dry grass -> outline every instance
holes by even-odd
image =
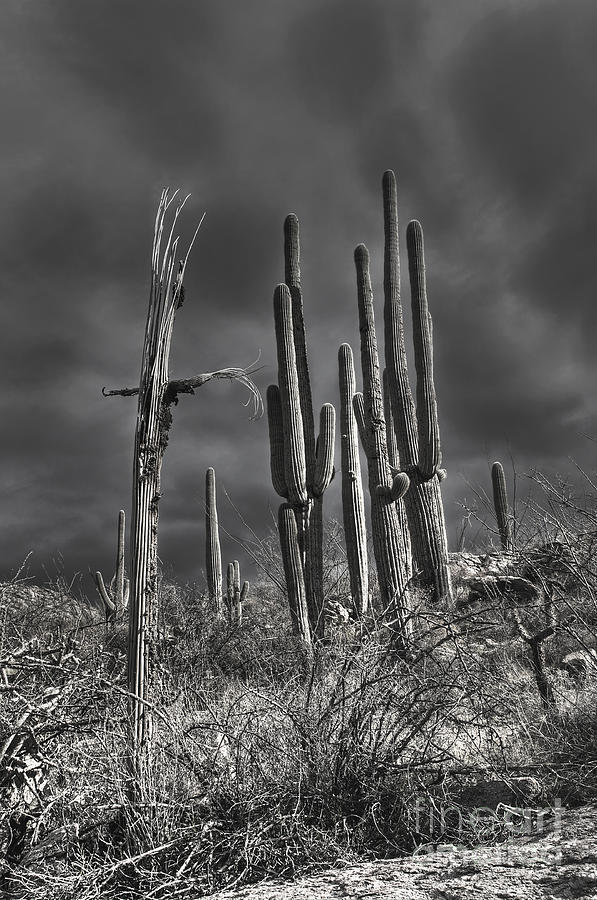
[[[107,633],[99,612],[58,590],[34,591],[23,585],[5,585],[1,597],[0,661],[6,672],[0,688],[0,847],[4,856],[2,882],[5,895],[37,898],[148,897],[198,897],[218,889],[276,875],[288,877],[356,860],[399,855],[431,840],[427,818],[413,819],[415,808],[461,810],[484,801],[490,785],[519,802],[546,806],[559,796],[566,805],[597,796],[597,678],[576,681],[558,667],[566,651],[596,646],[595,572],[589,544],[576,540],[568,580],[557,598],[558,630],[546,645],[546,667],[557,702],[547,711],[541,701],[525,645],[503,601],[453,609],[429,606],[424,596],[416,596],[416,640],[408,660],[396,658],[384,622],[333,624],[307,676],[289,629],[284,601],[273,580],[253,587],[241,630],[218,622],[199,590],[162,585],[161,642],[154,689],[154,732],[150,762],[142,774],[141,803],[133,809],[128,802],[125,759],[126,703],[122,632]],[[498,812],[479,820],[468,816],[449,837],[469,844],[500,840],[508,831]],[[341,564],[330,550],[330,589],[342,594]],[[542,617],[542,609],[525,609],[526,617]]]

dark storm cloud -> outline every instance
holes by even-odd
[[[207,5],[175,0],[165,17],[162,4],[149,2],[140,7],[137,2],[117,0],[88,5],[71,0],[59,1],[39,11],[37,38],[47,58],[60,65],[86,92],[87,102],[99,108],[106,107],[118,120],[119,127],[137,151],[163,161],[174,168],[193,159],[199,164],[214,164],[209,158],[221,141],[220,125],[223,115],[217,104],[214,80],[218,75],[207,65],[204,50],[210,48],[215,52],[213,23]],[[198,53],[198,37],[204,52]]]
[[[595,281],[590,261],[595,225],[590,196],[597,183],[594,122],[596,10],[589,2],[457,0],[450,4],[339,0],[265,1],[231,6],[214,0],[158,2],[56,0],[48,4],[7,1],[0,11],[3,140],[0,151],[2,289],[0,370],[5,387],[0,403],[8,434],[3,442],[3,571],[13,568],[33,546],[38,565],[61,551],[70,570],[112,566],[117,510],[129,506],[135,398],[102,399],[100,388],[134,385],[138,375],[148,287],[148,263],[156,201],[164,184],[192,192],[181,223],[183,247],[203,211],[207,211],[187,272],[187,301],[177,318],[170,369],[176,376],[253,362],[261,349],[260,388],[277,379],[271,294],[283,274],[282,222],[292,210],[301,220],[303,285],[315,405],[337,400],[337,345],[348,339],[359,358],[353,249],[360,240],[369,245],[381,338],[382,260],[381,173],[390,166],[398,173],[402,237],[409,217],[421,218],[425,229],[445,462],[452,475],[445,489],[452,524],[461,471],[484,476],[492,454],[512,451],[522,467],[540,458],[556,465],[576,449],[577,434],[594,426],[592,330]],[[180,400],[164,465],[161,555],[185,579],[201,570],[203,478],[209,464],[251,526],[266,530],[278,500],[270,485],[266,422],[250,423],[240,387],[216,383]],[[230,532],[243,530],[221,494],[221,517]],[[339,513],[339,486],[335,482],[326,500],[328,512]],[[403,295],[408,306],[407,267],[403,258]],[[226,537],[225,555],[233,559],[236,545]]]
[[[557,204],[557,214],[548,220],[536,239],[527,249],[520,266],[520,283],[522,288],[538,307],[549,310],[557,327],[574,328],[578,330],[586,357],[594,358],[593,336],[597,327],[597,306],[594,301],[597,291],[597,278],[592,249],[597,244],[597,211],[594,200],[597,195],[597,165],[595,170],[579,184],[572,183],[568,195]]]
[[[325,117],[339,120],[341,125],[368,114],[388,92],[388,71],[391,67],[391,42],[384,26],[385,12],[384,5],[373,1],[366,5],[335,0],[335,2],[313,7],[297,19],[289,37],[289,54],[299,95],[309,107]],[[404,18],[405,46],[413,35],[418,19],[416,12],[410,11]]]
[[[490,166],[502,190],[520,207],[535,213],[548,211],[549,201],[594,160],[596,131],[591,111],[594,107],[597,79],[594,52],[597,36],[597,7],[589,0],[570,3],[543,2],[521,9],[515,4],[498,7],[484,19],[465,43],[455,66],[450,96],[466,141],[478,154],[476,165]]]

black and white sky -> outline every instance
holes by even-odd
[[[259,387],[276,381],[272,294],[283,275],[282,226],[286,213],[295,212],[301,221],[304,298],[315,403],[337,402],[337,348],[344,340],[359,348],[353,249],[362,240],[370,249],[379,322],[382,308],[382,172],[393,167],[398,177],[402,241],[408,219],[419,218],[425,230],[430,305],[434,321],[436,382],[447,479],[443,494],[453,544],[471,484],[487,488],[492,460],[514,461],[517,470],[568,474],[576,463],[595,469],[597,335],[597,4],[592,0],[239,0],[4,0],[0,6],[1,185],[0,470],[0,578],[12,575],[29,551],[32,575],[55,574],[55,559],[69,577],[96,569],[112,574],[117,510],[130,507],[135,398],[103,399],[100,388],[138,384],[155,209],[163,186],[191,194],[182,221],[183,242],[207,212],[186,273],[187,300],[177,319],[170,364],[173,378],[251,362],[260,354]],[[159,550],[164,565],[183,581],[203,578],[203,475],[210,464],[246,522],[265,535],[279,501],[271,486],[266,418],[251,423],[241,387],[221,383],[207,385],[193,398],[180,398],[164,466]],[[244,535],[243,526],[220,490],[220,521],[232,535]],[[328,513],[339,515],[339,483],[329,488]],[[224,557],[239,556],[239,548],[226,538]]]

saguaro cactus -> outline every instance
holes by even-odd
[[[129,581],[125,574],[125,511],[120,509],[118,520],[118,536],[115,574],[110,583],[111,588],[107,589],[101,572],[97,570],[95,577],[98,590],[104,604],[106,623],[110,626],[114,625],[121,616],[128,602],[129,594]]]
[[[355,250],[363,381],[362,401],[357,397],[354,406],[368,463],[373,546],[377,569],[381,603],[383,607],[392,610],[397,620],[397,628],[404,638],[408,632],[408,613],[406,591],[408,577],[406,561],[402,554],[404,544],[401,533],[401,526],[395,503],[408,490],[409,480],[403,473],[397,473],[393,479],[388,462],[386,431],[383,407],[383,397],[374,320],[373,299],[369,269],[369,252],[361,243]]]
[[[353,398],[356,392],[356,381],[351,347],[346,343],[341,345],[338,356],[340,393],[340,418],[343,519],[351,594],[355,611],[359,617],[367,612],[369,600],[369,590],[367,542],[364,501],[358,445],[358,434],[353,405]]]
[[[513,530],[513,525],[508,506],[507,489],[505,475],[502,464],[498,461],[493,463],[491,474],[492,478],[493,498],[496,517],[502,547],[505,551],[510,552],[514,549]]]
[[[433,376],[432,327],[427,300],[422,227],[414,220],[406,229],[413,318],[413,337],[417,383],[417,401],[416,410],[409,381],[400,290],[400,273],[396,181],[393,171],[387,170],[383,177],[384,221],[384,296],[385,352],[389,393],[401,470],[408,474],[411,484],[404,500],[411,541],[413,560],[419,582],[432,588],[435,599],[450,598],[451,590],[445,523],[439,483],[446,473],[440,468],[441,456],[436,401]]]
[[[241,626],[243,617],[242,606],[247,597],[250,586],[249,581],[245,580],[241,587],[240,564],[237,559],[227,565],[227,600],[229,623],[237,626]]]
[[[333,458],[335,431],[335,412],[333,406],[325,404],[321,411],[319,438],[316,442],[306,344],[300,274],[300,255],[298,221],[295,215],[289,215],[284,225],[285,284],[278,285],[274,294],[274,314],[278,361],[278,385],[269,386],[267,396],[271,457],[272,481],[275,489],[292,507],[296,519],[298,548],[311,632],[321,638],[324,628],[323,563],[323,496],[333,476]],[[285,537],[280,536],[282,552],[290,552],[291,537],[287,528]],[[287,559],[287,569],[293,571],[293,563]]]
[[[158,568],[157,546],[161,469],[172,419],[171,408],[181,393],[193,394],[195,389],[216,378],[239,380],[250,390],[254,401],[254,415],[261,414],[261,398],[246,369],[226,369],[196,376],[185,380],[171,381],[168,374],[169,354],[175,315],[184,300],[183,279],[187,261],[194,237],[176,275],[178,239],[175,235],[176,224],[184,202],[178,203],[171,224],[164,235],[168,210],[174,199],[165,189],[162,194],[156,218],[152,251],[150,296],[146,325],[139,387],[101,392],[106,396],[138,396],[138,403],[134,450],[131,538],[131,591],[129,611],[128,684],[130,697],[131,795],[136,800],[138,784],[137,774],[151,731],[151,722],[147,700],[149,691],[151,648],[155,636],[157,616]]]
[[[218,617],[223,613],[222,593],[223,589],[222,564],[216,497],[216,479],[215,470],[211,466],[206,472],[205,524],[206,532],[206,574],[208,594]]]

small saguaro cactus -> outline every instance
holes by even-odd
[[[221,550],[220,544],[216,494],[216,479],[214,467],[209,467],[206,472],[205,524],[206,528],[206,577],[209,597],[218,616],[222,616],[223,608],[223,584]]]
[[[104,606],[106,621],[107,625],[114,625],[122,615],[128,602],[129,594],[129,581],[125,574],[125,511],[120,509],[118,520],[118,531],[116,565],[115,574],[110,583],[109,590],[106,586],[101,571],[96,571],[95,578],[98,590]]]
[[[393,478],[389,466],[381,380],[374,319],[373,298],[369,269],[369,252],[361,243],[355,250],[363,383],[363,395],[356,394],[353,403],[362,442],[368,464],[373,546],[376,563],[382,608],[391,612],[395,617],[397,630],[402,639],[407,638],[409,630],[407,594],[408,567],[403,555],[404,544],[396,503],[408,490],[410,479],[403,473],[397,473]]]
[[[243,611],[243,604],[247,597],[250,586],[249,581],[245,580],[241,587],[240,564],[238,560],[235,560],[227,565],[227,600],[229,620],[230,624],[238,626],[242,625]]]
[[[292,508],[296,521],[296,538],[311,632],[321,638],[325,627],[323,574],[323,496],[334,474],[333,459],[335,432],[335,412],[332,404],[324,404],[320,416],[320,432],[316,443],[306,344],[299,262],[300,255],[298,221],[295,215],[288,215],[284,225],[285,284],[279,284],[274,293],[274,314],[278,361],[278,384],[268,387],[267,402],[270,442],[272,481],[275,490]],[[280,535],[282,553],[290,552],[291,536],[285,525],[285,533]],[[285,560],[285,570],[293,571],[294,561]],[[287,584],[289,594],[296,589]],[[279,521],[287,521],[284,513]],[[289,598],[292,613],[293,600]]]
[[[494,461],[491,472],[493,492],[493,499],[498,529],[500,536],[502,549],[508,552],[512,552],[514,548],[513,527],[512,518],[509,511],[506,480],[504,470],[502,464],[498,461]]]
[[[369,600],[369,583],[366,528],[364,500],[358,444],[358,433],[353,406],[353,398],[356,392],[356,382],[352,350],[345,342],[339,349],[338,359],[339,365],[341,453],[343,519],[348,567],[352,600],[356,616],[361,617],[367,612]]]
[[[427,300],[422,227],[418,221],[410,222],[407,229],[407,243],[412,307],[414,352],[417,381],[417,400],[416,409],[409,382],[400,287],[400,272],[396,181],[394,173],[388,169],[383,176],[384,223],[384,295],[385,353],[389,394],[401,470],[409,476],[411,484],[404,500],[410,535],[414,567],[418,582],[432,588],[435,599],[450,598],[451,589],[446,532],[440,485],[445,473],[440,467],[441,454],[433,371],[432,325]]]

